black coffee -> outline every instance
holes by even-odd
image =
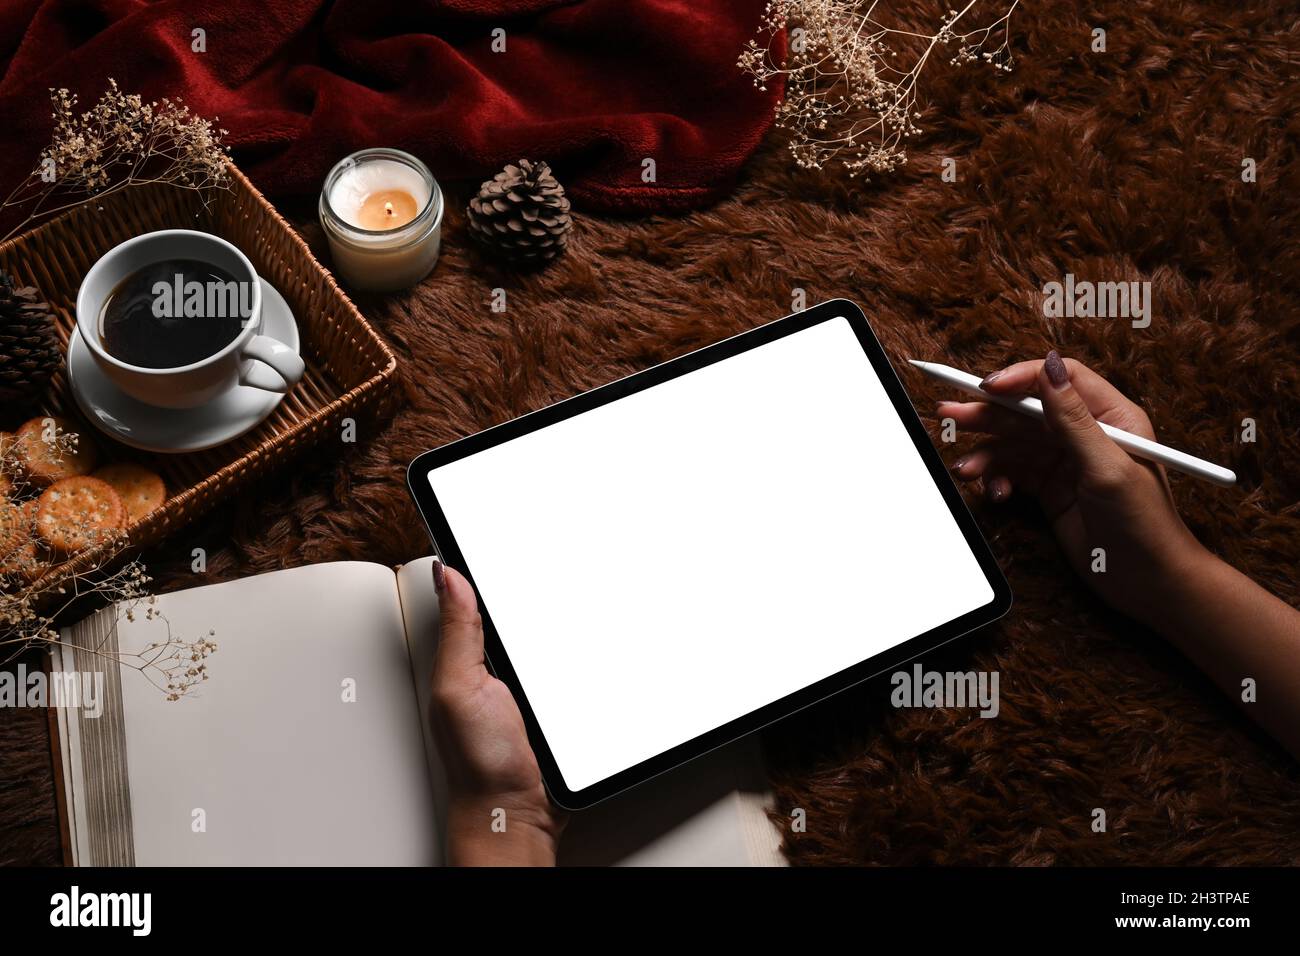
[[[146,368],[174,368],[198,362],[220,351],[238,336],[251,312],[251,288],[222,269],[197,259],[174,259],[151,264],[124,277],[106,299],[100,315],[100,339],[107,353],[125,363]]]

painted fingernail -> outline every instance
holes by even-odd
[[[963,456],[953,463],[951,470],[955,472],[960,472],[970,461],[970,456]]]
[[[439,560],[435,558],[432,568],[432,574],[436,592],[441,593],[445,591],[446,587],[445,565]]]
[[[980,383],[980,387],[983,388],[997,381],[1004,373],[1003,369],[987,375]]]
[[[1009,497],[1011,492],[1011,486],[1009,480],[1004,477],[997,477],[992,480],[989,487],[989,493],[992,500],[996,503],[1000,503]]]
[[[1060,389],[1065,387],[1070,381],[1069,372],[1057,351],[1051,350],[1046,357],[1045,366],[1048,379],[1055,388]]]

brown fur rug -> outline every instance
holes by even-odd
[[[1021,6],[1012,24],[1019,64],[1011,75],[935,62],[923,81],[928,107],[906,169],[873,185],[792,171],[775,135],[751,163],[733,197],[683,217],[621,220],[578,214],[572,251],[546,272],[523,277],[499,271],[467,248],[462,190],[446,224],[444,257],[433,276],[411,295],[357,300],[402,358],[406,404],[389,423],[367,428],[353,450],[327,449],[149,555],[153,571],[174,587],[189,584],[188,549],[207,546],[214,575],[225,578],[309,562],[354,558],[397,563],[429,551],[424,531],[402,485],[406,462],[422,451],[789,312],[795,287],[811,302],[844,295],[862,303],[892,358],[926,357],[982,372],[1056,348],[1098,369],[1148,409],[1163,440],[1231,465],[1243,479],[1233,491],[1174,476],[1174,492],[1191,528],[1214,549],[1292,603],[1300,603],[1300,250],[1300,167],[1297,163],[1296,15],[1283,4],[1102,2],[1084,12],[1069,2]],[[928,669],[996,668],[1001,674],[1001,716],[984,721],[970,711],[893,711],[883,682],[858,688],[764,732],[780,813],[805,810],[808,830],[786,837],[794,864],[1279,864],[1300,862],[1300,768],[1162,641],[1109,612],[1073,577],[1029,502],[973,506],[1014,588],[1017,604],[1004,620],[924,660]],[[44,715],[0,712],[0,857],[5,863],[58,861]],[[1115,319],[1044,319],[1038,289],[1068,272],[1095,280],[1152,280],[1154,321],[1143,331]],[[927,420],[940,391],[909,373],[904,380]],[[942,5],[907,2],[910,23],[924,24]],[[1108,53],[1089,52],[1092,27],[1107,29]],[[1258,442],[1239,442],[1242,418],[1257,419]],[[507,289],[508,312],[490,312],[490,290]],[[1242,157],[1257,160],[1258,183],[1240,181]],[[958,182],[941,182],[942,158],[957,159]],[[1107,809],[1108,832],[1089,829],[1095,807]],[[304,231],[319,251],[321,236],[306,212]]]

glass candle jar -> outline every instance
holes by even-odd
[[[327,176],[319,201],[319,217],[328,240],[335,270],[347,285],[360,290],[393,291],[412,287],[430,273],[439,258],[443,204],[441,190],[426,165],[414,156],[396,149],[376,148],[356,152],[336,164]]]

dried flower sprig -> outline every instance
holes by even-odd
[[[0,442],[0,507],[6,508],[7,520],[19,522],[15,539],[22,543],[0,556],[0,665],[34,648],[66,647],[55,621],[76,602],[116,606],[117,619],[159,621],[165,628],[165,638],[135,652],[109,647],[107,642],[81,650],[115,664],[138,671],[165,695],[167,700],[179,700],[197,684],[208,679],[206,659],[217,650],[213,631],[193,642],[177,638],[149,590],[150,577],[141,561],[117,562],[128,543],[125,532],[113,530],[92,538],[98,550],[94,565],[65,577],[42,578],[55,561],[41,544],[35,526],[34,509],[22,507],[39,491],[23,478],[22,449],[13,441]],[[77,448],[78,435],[56,427],[48,440],[52,450],[48,458],[56,462]]]
[[[170,623],[156,606],[156,596],[149,595],[137,601],[118,604],[118,620],[136,621],[142,607],[145,620],[162,622],[166,629],[166,640],[150,643],[138,653],[117,652],[115,659],[121,665],[131,667],[139,671],[165,694],[167,701],[178,700],[197,684],[209,680],[206,659],[217,650],[218,645],[213,639],[216,630],[209,630],[206,635],[193,642],[180,641],[173,636]]]
[[[776,108],[776,125],[791,132],[789,149],[798,167],[819,170],[835,160],[852,176],[890,172],[907,161],[903,142],[916,134],[918,81],[930,58],[941,48],[952,49],[950,64],[984,62],[999,70],[1011,70],[1010,19],[1020,0],[1011,0],[1004,13],[986,26],[960,33],[957,27],[979,2],[971,0],[960,10],[950,9],[941,19],[938,31],[930,35],[887,27],[876,18],[877,0],[868,5],[850,0],[769,0],[758,32],[764,43],[752,38],[739,57],[738,66],[753,76],[755,85],[762,90],[777,77],[784,77],[785,97]],[[773,38],[787,26],[791,30],[783,63],[773,49]],[[907,69],[899,69],[897,44],[918,50]],[[995,50],[984,49],[994,37],[1001,40]]]
[[[227,131],[194,114],[179,101],[166,98],[146,103],[140,95],[123,93],[111,78],[107,90],[89,111],[77,113],[77,97],[65,89],[50,89],[54,127],[52,143],[43,150],[35,168],[0,206],[0,210],[28,206],[27,217],[1,238],[7,239],[34,221],[136,185],[163,183],[200,192],[206,207],[210,190],[230,187],[226,164],[228,149],[220,142]]]

